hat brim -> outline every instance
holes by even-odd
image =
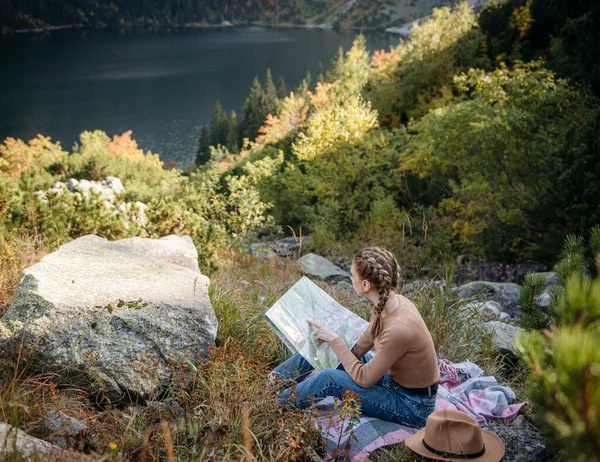
[[[410,437],[405,440],[406,446],[416,453],[424,457],[435,460],[458,462],[463,462],[467,460],[470,462],[497,462],[501,461],[505,453],[505,446],[502,440],[496,434],[482,429],[482,437],[485,447],[485,453],[479,457],[467,459],[463,458],[449,458],[440,456],[428,450],[423,444],[425,429],[422,429]]]

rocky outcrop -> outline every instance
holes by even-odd
[[[512,264],[508,264],[497,262],[481,263],[463,264],[466,256],[460,256],[457,260],[458,265],[455,271],[454,282],[460,284],[469,281],[509,282],[522,284],[526,274],[533,272],[545,271],[548,267],[543,264],[532,262],[528,262]]]
[[[297,260],[298,263],[303,273],[309,276],[317,277],[326,281],[335,282],[350,279],[350,273],[343,270],[326,259],[318,255],[311,253],[309,253]]]
[[[548,457],[546,446],[544,439],[539,432],[523,415],[518,415],[512,422],[492,421],[488,421],[488,430],[498,435],[505,444],[506,451],[505,452],[504,462],[528,462],[532,461],[541,462],[552,460]]]
[[[54,193],[59,195],[68,192],[79,195],[80,197],[89,198],[91,194],[98,194],[101,200],[107,201],[113,203],[118,195],[124,193],[124,188],[119,178],[109,176],[103,181],[92,181],[84,179],[80,180],[72,178],[67,181],[67,183],[57,182],[48,190],[44,191],[36,191],[36,196],[44,201],[47,197],[48,193]]]
[[[475,281],[458,287],[456,290],[458,296],[463,298],[472,297],[482,301],[494,301],[500,304],[504,312],[508,313],[511,317],[520,318],[521,313],[517,303],[519,298],[520,288],[517,284],[511,283],[497,283],[485,281]]]
[[[9,340],[23,342],[31,354],[48,369],[71,376],[78,385],[93,393],[100,393],[113,402],[154,396],[170,383],[170,360],[181,358],[194,362],[207,354],[207,348],[215,343],[217,321],[208,296],[209,279],[197,271],[171,262],[182,262],[189,267],[198,254],[190,239],[172,236],[167,239],[141,241],[131,240],[111,242],[91,234],[72,241],[24,271],[10,308],[0,322],[10,336]],[[161,251],[163,243],[167,249],[179,249],[179,251]]]
[[[298,258],[303,255],[307,254],[308,250],[307,250],[306,246],[311,244],[312,241],[309,235],[302,238],[301,242],[299,238],[289,237],[281,239],[275,241],[274,246],[275,251],[278,256],[286,258]]]
[[[147,218],[145,212],[147,205],[141,202],[137,201],[135,203],[123,201],[122,196],[125,190],[120,179],[109,175],[104,181],[92,181],[84,179],[79,180],[72,178],[67,181],[67,183],[57,182],[48,190],[40,190],[33,193],[41,202],[48,202],[49,197],[54,196],[60,196],[64,194],[69,194],[85,202],[91,201],[92,197],[96,197],[104,207],[113,213],[121,216],[126,227],[129,227],[130,221],[143,226],[147,223]],[[121,198],[118,202],[117,198]]]
[[[515,337],[524,329],[512,325],[497,321],[489,321],[481,325],[484,332],[492,336],[492,348],[503,353],[508,353],[517,356],[517,351],[515,345]]]

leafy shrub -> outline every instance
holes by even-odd
[[[468,247],[477,249],[489,259],[507,259],[519,252],[530,258],[538,257],[539,227],[541,223],[552,224],[549,213],[562,194],[553,184],[558,178],[554,164],[561,161],[556,147],[572,142],[568,133],[574,124],[585,123],[595,99],[557,78],[537,62],[517,65],[513,68],[501,67],[492,72],[473,70],[454,79],[459,93],[452,104],[431,112],[412,125],[411,129],[416,132],[403,155],[403,168],[445,186],[447,197],[442,197],[439,205],[441,214],[455,218],[452,225],[456,237]]]
[[[132,236],[159,237],[173,233],[190,235],[198,248],[201,265],[211,272],[215,267],[214,251],[228,244],[229,239],[245,236],[253,227],[271,224],[267,211],[269,206],[261,200],[252,179],[246,175],[221,177],[220,171],[211,164],[189,178],[183,177],[176,171],[165,171],[157,156],[140,150],[129,132],[111,139],[100,131],[81,133],[81,144],[75,146],[74,153],[69,157],[49,155],[46,151],[57,152],[57,145],[47,145],[49,139],[39,138],[29,144],[8,142],[3,152],[10,152],[11,166],[17,165],[16,159],[25,159],[18,168],[11,170],[15,175],[0,174],[0,231],[15,236],[26,235],[42,237],[44,243],[51,249],[85,234],[95,234],[111,240]],[[94,193],[87,197],[66,190],[46,191],[44,199],[37,198],[35,191],[71,177],[102,181],[108,175],[119,177],[124,183],[125,193],[117,195],[113,205]],[[148,202],[144,220],[134,201]]]
[[[115,136],[112,141],[104,132],[98,130],[91,132],[83,132],[80,136],[80,143],[75,145],[73,152],[60,171],[56,172],[55,179],[65,181],[72,177],[78,179],[86,179],[96,181],[102,180],[110,175],[117,177],[127,186],[125,192],[125,200],[147,202],[156,197],[175,193],[179,189],[180,176],[178,171],[164,170],[162,163],[157,155],[139,149],[136,142],[131,139],[131,132],[129,131],[120,136]]]
[[[63,162],[66,159],[67,153],[63,151],[59,143],[52,143],[50,137],[45,137],[38,134],[37,137],[26,143],[19,139],[8,137],[0,146],[0,174],[4,173],[13,178],[18,178],[20,174],[27,171],[33,167],[48,167],[55,163]]]
[[[371,109],[370,103],[363,101],[359,95],[355,95],[342,102],[334,102],[323,109],[317,111],[309,118],[307,133],[301,132],[293,145],[294,152],[300,160],[309,161],[340,144],[359,144],[366,133],[378,125],[376,112]]]

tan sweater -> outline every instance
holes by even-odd
[[[386,307],[382,313],[382,329],[380,334],[373,343],[370,333],[371,324],[365,330],[351,352],[342,337],[337,337],[330,344],[335,353],[347,372],[358,385],[364,388],[368,388],[375,384],[387,372],[400,385],[409,388],[422,388],[436,383],[440,378],[433,341],[424,321],[414,304],[405,297],[401,297],[401,305],[390,313]],[[370,350],[374,345],[377,353],[368,363],[364,364],[358,359]]]

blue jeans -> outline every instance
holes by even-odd
[[[341,399],[344,391],[351,390],[360,396],[362,413],[376,418],[418,428],[424,427],[428,416],[433,412],[435,407],[436,395],[418,395],[407,391],[398,385],[387,373],[370,388],[361,388],[349,375],[340,363],[337,369],[326,369],[307,379],[302,381],[314,369],[298,352],[273,370],[279,375],[279,380],[289,383],[296,383],[295,387],[288,388],[278,393],[279,399],[282,404],[289,403],[300,408],[306,408],[310,406],[312,397],[316,400],[329,396],[333,396]],[[361,360],[364,364],[372,358],[372,353],[368,353]]]

